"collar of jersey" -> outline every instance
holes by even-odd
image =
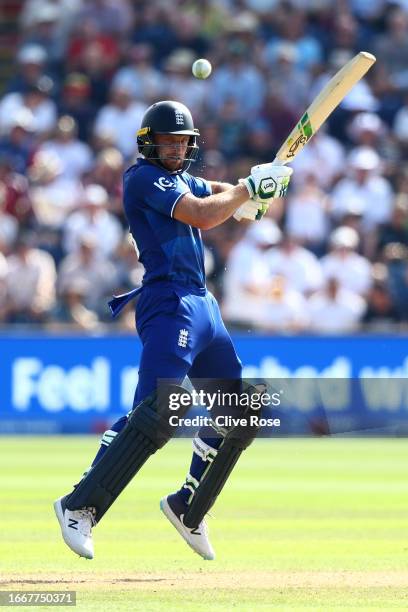
[[[158,170],[162,172],[165,172],[168,176],[172,177],[173,176],[180,176],[185,172],[184,170],[180,170],[173,173],[170,172],[165,168],[156,164],[155,164],[149,160],[143,158],[139,158],[136,163],[140,166],[141,165],[149,165],[154,167]]]

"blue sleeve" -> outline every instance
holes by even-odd
[[[190,191],[188,186],[182,183],[170,179],[154,168],[148,167],[141,167],[137,171],[130,175],[128,180],[124,183],[124,200],[130,204],[133,202],[139,202],[143,205],[153,208],[156,212],[172,218],[174,208],[181,196]]]
[[[204,197],[208,196],[212,194],[212,189],[210,183],[204,179],[196,177],[189,175],[190,191],[197,197]]]

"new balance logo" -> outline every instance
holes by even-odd
[[[187,346],[188,336],[188,330],[184,329],[181,329],[179,333],[178,342],[178,346],[185,348]]]
[[[74,519],[70,518],[69,519],[69,523],[68,527],[72,528],[76,530],[78,529],[77,524],[78,526],[78,521]]]
[[[184,116],[182,112],[178,110],[175,110],[176,124],[179,125],[184,125]]]
[[[202,533],[198,531],[198,527],[195,528],[191,530],[191,534],[198,535],[200,536],[201,534]]]

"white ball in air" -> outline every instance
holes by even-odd
[[[199,79],[205,79],[209,77],[212,71],[212,66],[210,62],[206,59],[201,58],[195,61],[192,66],[192,72],[195,77]]]

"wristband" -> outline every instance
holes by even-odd
[[[249,194],[250,198],[253,198],[256,194],[255,188],[255,184],[251,176],[247,176],[249,177],[239,179],[239,184],[244,184]]]

